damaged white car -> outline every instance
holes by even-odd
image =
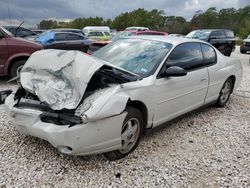
[[[108,45],[93,54],[93,57],[77,51],[44,50],[34,53],[25,64],[20,74],[21,86],[17,91],[12,93],[5,99],[5,103],[16,127],[23,133],[37,137],[48,141],[62,153],[73,155],[82,155],[102,153],[110,160],[114,160],[124,157],[133,151],[137,146],[144,130],[155,127],[181,115],[205,105],[214,103],[222,108],[227,102],[233,90],[239,86],[242,75],[242,69],[240,61],[226,57],[209,44],[199,40],[169,37],[151,36],[127,38]]]

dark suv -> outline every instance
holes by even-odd
[[[230,56],[231,54],[235,49],[235,39],[234,32],[230,30],[226,29],[203,29],[199,30],[195,30],[186,35],[187,38],[194,38],[206,41],[207,42],[208,42],[217,48],[220,52],[226,56]]]

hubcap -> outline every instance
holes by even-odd
[[[134,146],[135,145],[137,140],[138,140],[140,129],[140,123],[138,119],[136,118],[131,118],[125,123],[122,129],[122,135],[121,133],[122,143],[122,148],[120,150],[121,153],[126,153],[130,151]]]
[[[226,82],[223,87],[221,91],[221,95],[220,99],[222,103],[225,103],[229,97],[230,95],[231,90],[231,86],[229,82]]]

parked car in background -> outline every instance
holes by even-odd
[[[103,47],[112,42],[111,40],[107,41],[95,41],[89,45],[89,48],[87,52],[89,55],[93,54],[93,53]]]
[[[87,52],[89,46],[93,41],[84,36],[83,35],[69,32],[61,32],[47,31],[39,36],[35,41],[41,43],[44,47],[46,49],[53,49],[72,50],[78,50],[83,52]]]
[[[248,52],[249,50],[250,52],[250,35],[245,39],[244,38],[243,43],[240,48],[240,52],[244,54]]]
[[[210,43],[211,44],[217,48],[220,52],[226,56],[230,56],[231,54],[235,49],[235,36],[233,31],[226,29],[201,29],[199,30],[195,30],[186,35],[187,38],[191,38],[203,40]]]
[[[78,29],[64,28],[59,28],[57,29],[52,29],[49,31],[60,32],[67,32],[79,34],[85,36],[85,34],[82,30]]]
[[[86,34],[84,35],[88,35],[89,32],[94,31],[106,32],[110,33],[111,31],[109,27],[107,26],[87,26],[83,28],[82,31]]]
[[[47,30],[37,29],[32,29],[31,31],[37,34],[38,35],[39,35],[46,31]]]
[[[124,30],[131,30],[142,31],[149,30],[149,28],[147,27],[143,27],[131,26],[133,27],[128,27]]]
[[[124,30],[126,31],[122,31],[116,34],[112,39],[112,41],[115,41],[125,37],[137,35],[155,35],[166,36],[169,34],[165,32],[164,32],[149,30]]]
[[[9,75],[13,78],[14,77],[16,77],[17,73],[24,64],[29,57],[32,53],[41,49],[42,49],[42,46],[36,43],[26,40],[19,38],[13,36],[9,31],[2,27],[0,27],[0,74],[1,76],[5,75]]]
[[[107,41],[101,42],[103,41],[97,41],[91,44],[89,49],[88,52],[90,54],[91,54],[96,51],[108,44],[112,41],[113,42],[118,40],[122,38],[125,38],[129,36],[140,35],[153,35],[166,36],[169,34],[165,32],[164,32],[148,30],[143,30],[145,31],[139,30],[125,30],[127,31],[122,31],[117,33],[116,35],[111,38],[112,39]]]
[[[185,35],[179,34],[168,34],[168,36],[175,37],[185,37]]]
[[[109,32],[103,31],[105,32],[101,31],[90,31],[87,35],[88,38],[95,40],[99,40],[103,41],[110,40],[111,38],[111,34]]]
[[[37,34],[34,32],[28,29],[22,27],[14,26],[3,26],[3,27],[13,34],[15,37],[21,37],[23,38],[32,36],[36,36]]]
[[[139,36],[117,41],[102,48],[91,56],[75,51],[42,50],[32,55],[21,71],[21,87],[6,98],[5,103],[14,124],[20,132],[43,139],[48,141],[62,153],[70,155],[85,155],[103,153],[110,160],[115,160],[125,157],[137,147],[145,129],[151,129],[188,112],[209,104],[215,104],[219,107],[224,107],[227,103],[232,92],[239,87],[242,77],[242,66],[239,60],[226,57],[219,52],[216,48],[204,41],[177,37]]]

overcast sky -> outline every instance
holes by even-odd
[[[24,21],[26,26],[36,26],[41,20],[50,18],[60,20],[68,19],[72,19],[80,17],[91,17],[100,16],[106,18],[113,18],[122,12],[131,11],[138,8],[144,8],[149,10],[153,9],[157,9],[164,10],[167,16],[168,15],[182,16],[189,20],[197,10],[205,10],[210,7],[217,7],[217,10],[224,8],[230,8],[232,7],[237,9],[245,6],[250,4],[250,0],[0,0],[0,25],[5,25],[10,23],[9,15],[11,19],[11,24],[18,24],[19,22]]]

